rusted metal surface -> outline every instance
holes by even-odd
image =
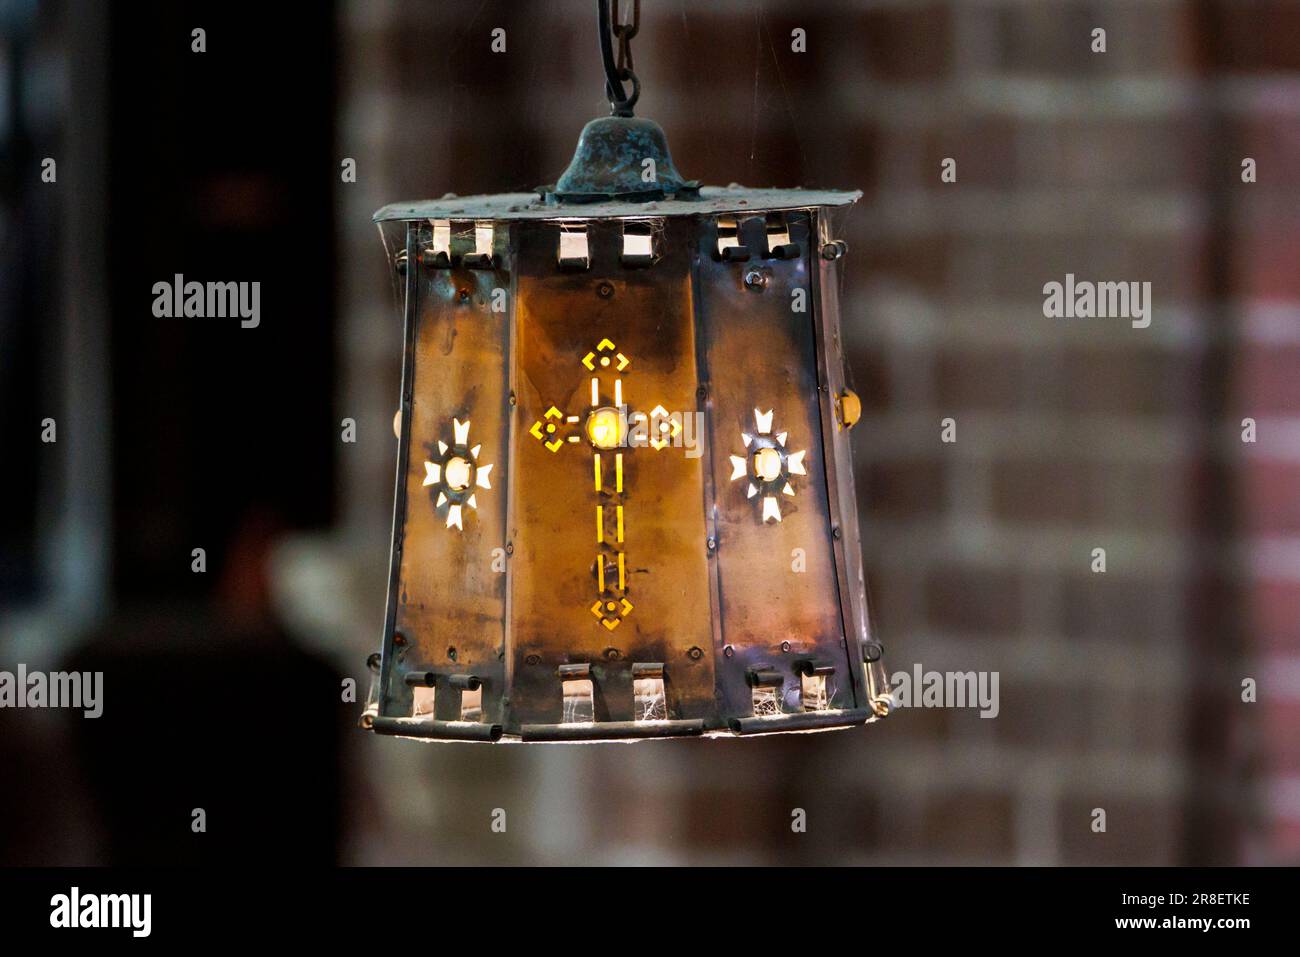
[[[651,253],[627,254],[623,218],[580,216],[582,205],[560,218],[451,219],[451,248],[434,250],[429,219],[412,219],[405,251],[406,343],[391,583],[375,731],[434,740],[594,740],[811,730],[860,724],[874,717],[862,660],[872,648],[859,550],[848,433],[837,418],[837,398],[846,391],[836,294],[840,261],[821,255],[831,238],[809,196],[773,221],[762,207],[728,214],[730,253],[719,252],[719,217],[696,202],[690,214],[640,218],[632,234],[652,237]],[[640,412],[665,444],[658,448],[620,435]],[[584,229],[586,254],[560,264],[560,233]],[[600,413],[622,405],[618,444],[603,446]],[[492,225],[492,248],[485,252],[473,234]],[[483,464],[492,464],[490,489],[475,482]]]

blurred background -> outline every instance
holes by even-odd
[[[755,740],[518,747],[427,745],[363,735],[339,687],[379,645],[387,575],[401,345],[400,312],[371,212],[392,200],[529,189],[560,174],[585,120],[606,113],[592,4],[575,0],[336,0],[305,5],[0,0],[0,668],[104,670],[104,716],[92,722],[55,711],[0,710],[0,863],[453,863],[1221,864],[1300,862],[1300,3],[1295,0],[798,0],[646,0],[633,53],[644,91],[637,111],[663,124],[682,173],[710,184],[862,188],[866,196],[840,226],[849,247],[844,324],[864,413],[854,441],[869,591],[889,670],[998,670],[1002,713],[908,709],[864,730]],[[1065,277],[1152,282],[1153,324],[1044,319],[1042,285]],[[153,318],[151,285],[173,277],[262,282],[262,324]],[[808,811],[808,833],[790,833],[793,807]],[[957,420],[957,443],[938,441],[944,417]],[[1240,701],[1245,677],[1258,680],[1258,703]],[[496,807],[509,812],[506,834],[488,829]],[[207,834],[190,831],[193,808],[207,811]],[[939,180],[946,157],[957,159],[957,183]],[[1258,442],[1242,443],[1242,419],[1256,420]],[[1242,159],[1256,160],[1258,182],[1242,182]],[[356,420],[356,443],[341,442],[342,419]],[[1107,572],[1090,571],[1096,547],[1107,549]],[[1090,829],[1096,807],[1107,809],[1107,833]],[[206,53],[191,52],[193,28],[206,30]],[[808,52],[791,51],[793,29],[806,30]],[[1094,28],[1106,29],[1106,53],[1091,52]],[[343,159],[356,160],[356,183],[341,182]],[[41,442],[44,418],[56,420],[57,442]],[[41,182],[44,158],[56,159],[57,181]],[[196,547],[206,549],[207,572],[190,571]],[[489,52],[499,26],[508,49]]]

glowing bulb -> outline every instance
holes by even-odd
[[[754,456],[754,470],[756,475],[763,480],[769,482],[776,480],[781,475],[781,456],[773,447],[759,449]]]
[[[470,484],[470,465],[465,459],[458,456],[454,456],[446,462],[444,469],[444,479],[447,486],[452,489],[458,491],[467,488]]]
[[[618,410],[608,407],[594,410],[587,419],[586,427],[589,438],[593,445],[602,449],[610,449],[618,447],[621,443],[622,437],[622,426],[619,415]]]

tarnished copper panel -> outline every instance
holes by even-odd
[[[437,675],[470,674],[482,678],[484,719],[498,721],[503,690],[507,579],[505,562],[509,419],[508,388],[509,272],[499,269],[415,268],[409,414],[400,537],[401,545],[394,628],[401,637],[388,687],[392,702],[387,714],[410,715],[410,691],[403,676],[431,671]],[[435,695],[437,720],[460,720],[460,691],[438,678]],[[473,224],[457,224],[459,246]],[[495,236],[496,249],[507,254],[505,235]],[[466,463],[465,475],[452,473],[457,460]],[[417,248],[430,236],[426,225]],[[435,481],[426,462],[438,467]]]
[[[749,669],[776,669],[783,677],[779,703],[783,713],[801,712],[799,663],[813,662],[835,666],[826,683],[831,709],[856,707],[841,621],[826,474],[824,468],[814,327],[815,313],[809,265],[809,220],[801,212],[789,217],[790,241],[800,247],[797,259],[755,258],[729,263],[707,254],[716,244],[716,228],[710,220],[702,223],[698,291],[710,404],[720,623],[719,690],[729,716],[745,716],[751,713],[752,692],[746,676]],[[740,223],[742,243],[761,254],[765,244],[762,216]]]
[[[594,448],[585,429],[596,378],[599,407],[615,407],[619,397],[630,413],[694,412],[697,388],[690,274],[690,223],[681,219],[658,225],[659,260],[650,268],[630,268],[620,263],[622,225],[616,221],[589,225],[590,269],[560,272],[556,261],[560,227],[553,223],[517,223],[518,246],[515,389],[517,401],[512,492],[512,681],[510,727],[561,722],[561,684],[555,670],[563,663],[591,663],[596,722],[634,720],[632,666],[639,662],[663,662],[668,719],[706,718],[713,715],[713,680],[703,507],[703,462],[677,446]],[[601,490],[597,490],[595,455],[600,454]],[[618,541],[618,508],[623,512],[623,541]],[[623,587],[619,587],[618,555],[623,555]],[[621,491],[617,474],[617,457],[622,459]]]

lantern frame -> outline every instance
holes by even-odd
[[[871,636],[863,576],[849,436],[860,406],[847,381],[840,330],[839,291],[844,242],[832,238],[829,211],[855,203],[860,192],[700,187],[677,173],[657,124],[616,115],[587,124],[569,168],[554,187],[519,193],[389,205],[374,215],[381,230],[402,230],[390,251],[404,283],[404,343],[397,476],[387,610],[380,667],[362,725],[381,733],[433,740],[589,741],[810,731],[863,724],[888,713],[890,701],[879,643]],[[695,422],[703,425],[698,456],[675,456],[677,441]],[[581,513],[595,505],[595,542]],[[501,562],[500,572],[484,570],[489,552]]]

